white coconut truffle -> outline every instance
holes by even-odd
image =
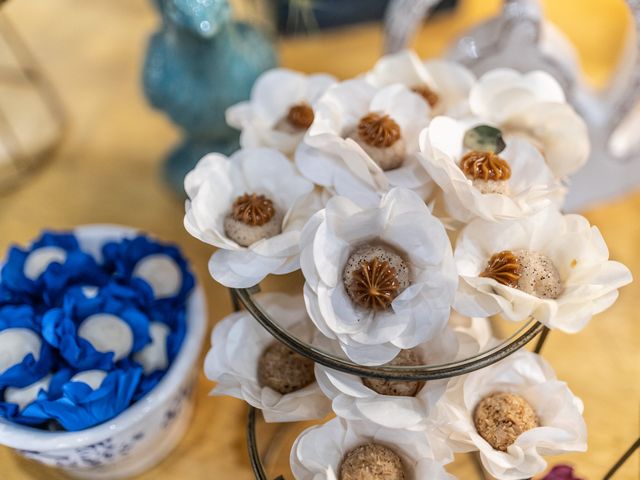
[[[101,370],[93,369],[95,370],[90,370],[79,372],[72,376],[70,380],[72,382],[80,382],[84,383],[89,386],[93,390],[98,389],[107,375],[106,371]]]
[[[133,333],[130,327],[125,321],[114,315],[105,313],[99,313],[87,317],[80,325],[78,329],[78,336],[88,341],[97,351],[105,353],[110,352],[114,353],[113,361],[117,361],[129,355],[133,346]]]
[[[41,389],[46,391],[49,387],[52,377],[51,373],[41,379],[25,387],[20,388],[14,387],[7,387],[4,392],[4,401],[17,404],[21,410],[37,399],[38,392],[39,393]]]
[[[42,341],[38,335],[30,329],[24,328],[9,328],[0,332],[0,374],[5,372],[14,365],[21,363],[28,354],[32,354],[37,362],[39,359]]]
[[[47,268],[53,262],[63,263],[66,261],[67,255],[66,251],[59,247],[49,246],[39,248],[31,252],[26,259],[23,269],[24,274],[28,279],[33,280],[37,279]]]
[[[142,258],[136,265],[133,272],[133,276],[140,278],[150,285],[156,298],[169,298],[177,295],[180,291],[182,284],[182,274],[180,269],[175,260],[167,255],[163,254],[155,254]]]
[[[160,322],[152,322],[149,327],[149,332],[151,339],[151,343],[135,354],[134,359],[143,366],[144,372],[146,375],[158,370],[163,370],[167,368],[169,363],[166,342],[167,338],[170,333],[170,328],[166,325]]]

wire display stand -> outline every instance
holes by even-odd
[[[549,329],[541,324],[531,320],[496,347],[473,357],[456,362],[435,366],[402,367],[398,366],[381,366],[369,367],[360,365],[324,352],[296,338],[267,314],[263,310],[253,299],[253,295],[259,291],[259,286],[248,289],[230,289],[231,299],[234,311],[245,309],[276,339],[292,350],[320,364],[330,368],[361,377],[408,381],[442,379],[463,375],[488,366],[518,351],[537,337],[533,351],[539,355],[548,337]],[[256,431],[256,421],[257,413],[255,407],[249,406],[246,431],[248,452],[251,465],[256,480],[286,480],[282,475],[272,478],[267,475],[258,446]],[[616,473],[632,456],[640,447],[640,438],[621,456],[603,478],[603,480],[613,479]],[[487,478],[476,454],[471,453],[479,478],[483,480]]]

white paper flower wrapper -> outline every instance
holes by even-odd
[[[347,197],[362,205],[372,205],[377,203],[380,195],[395,187],[402,187],[412,189],[423,198],[427,198],[433,187],[429,178],[417,159],[419,131],[428,124],[430,116],[428,104],[402,84],[396,84],[378,89],[361,78],[343,82],[329,89],[317,103],[315,119],[295,155],[296,164],[303,175],[315,183],[327,188],[339,195]],[[355,140],[347,137],[355,131],[361,118],[370,112],[389,115],[400,126],[402,139],[406,149],[405,160],[400,167],[384,172]]]
[[[287,422],[323,418],[330,410],[330,403],[320,390],[317,382],[299,390],[283,395],[268,387],[261,387],[258,382],[257,373],[258,360],[265,348],[275,341],[273,337],[247,312],[236,312],[228,316],[217,324],[212,333],[212,346],[205,359],[205,373],[208,379],[218,382],[211,394],[218,395],[228,395],[244,400],[254,407],[261,409],[267,422]],[[305,341],[310,341],[314,333],[313,326],[309,320],[301,296],[291,296],[279,293],[258,294],[257,302],[281,325]]]
[[[210,271],[215,280],[228,287],[245,288],[255,285],[269,274],[286,274],[299,268],[299,235],[308,218],[322,206],[318,195],[309,181],[300,176],[293,165],[280,153],[274,150],[261,148],[239,150],[229,158],[219,154],[210,154],[204,157],[185,178],[185,189],[189,199],[186,203],[185,228],[193,236],[220,249],[210,259]],[[224,219],[231,211],[234,200],[245,193],[263,194],[274,202],[275,208],[283,214],[282,233],[256,242],[247,247],[241,246],[225,234]]]
[[[350,422],[339,418],[335,418],[322,425],[309,428],[298,437],[291,450],[290,461],[291,468],[296,480],[338,480],[340,468],[344,455],[354,448],[367,443],[377,443],[391,448],[402,460],[406,475],[406,480],[456,480],[453,476],[447,473],[442,465],[451,462],[453,458],[450,451],[443,442],[429,432],[414,432],[397,429],[389,429],[365,422]]]
[[[511,69],[495,69],[479,78],[476,84],[472,87],[469,98],[470,107],[473,114],[497,126],[504,131],[507,142],[513,137],[524,137],[539,148],[555,176],[561,178],[574,173],[586,163],[590,150],[590,146],[586,124],[566,102],[561,86],[547,72],[535,71],[523,74]]]
[[[508,141],[506,149],[499,156],[507,161],[511,169],[511,177],[508,181],[509,194],[483,193],[473,185],[472,181],[466,177],[459,164],[464,154],[463,139],[466,131],[480,123],[477,119],[458,121],[448,117],[436,117],[420,135],[421,161],[426,170],[442,190],[445,209],[455,219],[462,222],[468,222],[476,217],[492,221],[524,217],[550,206],[561,206],[567,190],[554,176],[546,164],[544,159],[534,146],[520,138],[513,138]]]
[[[335,78],[326,74],[305,75],[301,73],[282,68],[275,68],[264,73],[257,79],[252,89],[250,100],[238,103],[226,110],[226,122],[233,127],[241,130],[240,143],[242,147],[267,147],[276,149],[287,155],[292,154],[306,133],[305,129],[288,131],[277,128],[279,122],[287,117],[290,107],[301,104],[306,104],[312,107],[327,89],[336,82]]]
[[[396,428],[412,430],[423,430],[427,428],[432,407],[437,403],[446,388],[447,380],[431,380],[426,382],[414,397],[381,395],[365,385],[359,377],[334,370],[320,365],[316,365],[316,378],[321,389],[332,401],[332,409],[338,416],[351,420],[359,420],[371,422],[387,428]],[[446,329],[435,338],[414,348],[424,365],[438,365],[458,359],[461,345],[457,336],[452,330]]]
[[[531,217],[512,221],[492,222],[477,220],[465,227],[457,241],[454,256],[460,279],[455,305],[456,310],[470,316],[487,316],[500,313],[503,317],[513,321],[521,321],[531,316],[548,327],[573,334],[584,328],[593,315],[601,312],[611,306],[618,296],[618,289],[632,281],[631,272],[622,264],[609,260],[609,251],[599,231],[580,215],[564,215],[554,210],[545,210]],[[479,277],[492,254],[502,251],[526,249],[542,253],[549,257],[559,272],[564,290],[557,299],[544,299],[502,284],[491,278]]]
[[[382,87],[398,83],[402,84],[411,89],[417,87],[426,86],[436,93],[439,98],[437,103],[434,107],[430,107],[432,114],[446,114],[452,116],[461,116],[469,113],[468,97],[475,80],[474,75],[460,64],[444,60],[430,60],[422,62],[413,51],[405,50],[400,52],[384,56],[378,61],[371,71],[367,72],[364,77],[368,82],[377,87]]]
[[[585,422],[582,416],[583,405],[579,398],[575,397],[564,382],[558,381],[549,365],[538,355],[522,350],[493,365],[464,376],[452,379],[442,400],[437,406],[438,424],[454,451],[463,452],[479,450],[483,464],[489,473],[500,480],[518,480],[531,477],[543,471],[547,467],[543,456],[575,451],[585,451],[587,434]],[[473,413],[476,406],[483,397],[496,392],[507,392],[522,396],[532,407],[539,419],[540,425],[521,434],[505,452],[496,450],[478,434],[474,426]]]
[[[409,190],[394,189],[382,197],[378,207],[366,209],[343,197],[335,197],[329,200],[325,209],[314,215],[306,225],[301,238],[301,265],[306,281],[304,290],[305,300],[310,317],[323,334],[340,342],[341,347],[350,359],[360,364],[377,365],[389,362],[402,348],[411,348],[437,335],[446,326],[457,282],[457,276],[452,260],[449,241],[443,226],[430,212],[419,196]],[[393,300],[390,310],[375,312],[356,307],[346,292],[342,277],[344,266],[349,256],[356,247],[372,241],[382,241],[403,253],[411,271],[411,284]]]

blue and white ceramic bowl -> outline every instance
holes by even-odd
[[[0,418],[0,444],[10,447],[22,455],[47,465],[60,468],[73,477],[84,479],[111,479],[124,478],[138,474],[152,467],[164,458],[178,443],[187,429],[193,410],[193,395],[198,368],[198,361],[207,322],[205,299],[201,287],[196,287],[187,302],[187,330],[181,349],[161,381],[146,395],[115,418],[98,426],[77,432],[50,432],[15,424]],[[135,236],[137,232],[131,228],[109,225],[90,225],[77,228],[74,232],[83,250],[99,259],[102,245],[107,242]]]

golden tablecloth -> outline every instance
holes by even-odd
[[[159,21],[146,0],[50,0],[46,2],[10,2],[6,9],[61,91],[73,123],[60,155],[19,189],[0,198],[0,250],[4,252],[11,242],[27,242],[47,226],[62,229],[86,223],[115,223],[135,226],[182,245],[207,291],[212,325],[231,310],[226,291],[207,276],[206,263],[212,249],[188,236],[182,227],[183,205],[159,180],[159,161],[179,136],[166,118],[148,108],[141,93],[139,77],[146,40]],[[589,479],[598,479],[638,435],[640,387],[640,322],[636,317],[640,304],[640,288],[637,283],[624,289],[616,306],[594,319],[584,331],[574,336],[553,332],[543,352],[558,373],[585,402],[585,415],[589,430],[589,452],[548,459],[551,464],[564,460],[577,466],[579,474]],[[140,479],[252,479],[244,443],[245,403],[231,398],[207,397],[212,385],[200,374],[195,420],[181,444],[165,461]],[[547,12],[579,47],[582,65],[594,84],[602,84],[615,61],[627,23],[623,1],[607,0],[544,1]],[[328,71],[344,78],[369,68],[380,53],[381,37],[378,26],[364,26],[316,37],[281,42],[282,64],[306,71]],[[590,211],[586,216],[600,227],[610,247],[612,257],[627,264],[635,272],[640,272],[640,195],[636,194]],[[496,10],[498,1],[464,0],[457,14],[439,16],[420,32],[415,48],[423,55],[435,55],[462,29]],[[0,447],[0,480],[56,479],[65,477],[20,458]],[[637,455],[615,479],[638,479]],[[467,466],[453,471],[463,479],[475,478]]]

